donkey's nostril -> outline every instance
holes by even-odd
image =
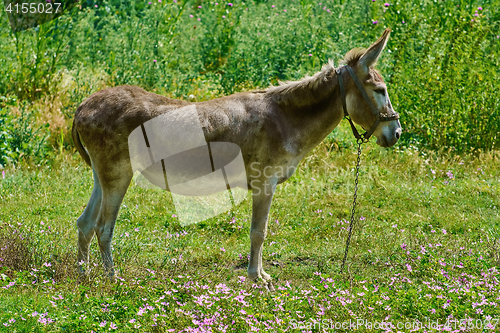
[[[395,134],[396,139],[399,140],[401,134],[398,130]]]

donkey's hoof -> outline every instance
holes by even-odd
[[[260,275],[262,279],[266,289],[267,290],[270,292],[276,291],[273,285],[271,276],[268,274],[262,269],[260,271]]]
[[[80,282],[88,281],[89,280],[89,276],[88,272],[80,268],[79,268],[77,272],[77,281]]]
[[[261,278],[265,281],[271,281],[272,279],[270,275],[266,273],[263,269],[261,269],[260,274]]]
[[[269,279],[267,280],[262,277],[260,277],[258,278],[253,280],[254,283],[260,286],[262,286],[269,292],[274,292],[275,290],[271,279]]]
[[[264,282],[266,290],[269,292],[274,292],[275,290],[275,289],[271,280],[268,280]]]
[[[117,281],[117,277],[114,270],[106,272],[105,277],[107,281],[113,283]]]
[[[256,284],[262,286],[269,292],[271,292],[275,291],[275,289],[272,282],[272,278],[267,274],[264,275],[259,275],[258,277],[254,278],[250,278],[250,280],[254,282]]]

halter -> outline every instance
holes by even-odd
[[[352,129],[353,133],[359,143],[367,142],[381,121],[382,122],[390,121],[399,119],[399,114],[395,112],[384,114],[380,113],[371,101],[362,84],[351,67],[347,65],[341,67],[336,69],[341,94],[342,102],[345,118],[348,120]],[[367,103],[376,119],[374,123],[369,130],[362,135],[360,135],[353,123],[347,111],[346,102],[346,96],[343,81],[342,74],[342,70],[346,68],[352,79],[354,83],[357,87],[366,102]]]

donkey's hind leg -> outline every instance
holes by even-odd
[[[89,257],[89,249],[90,243],[94,236],[97,219],[101,205],[102,191],[100,183],[95,171],[93,169],[94,185],[91,197],[84,211],[77,221],[78,235],[78,253],[77,257],[78,263],[78,271],[81,276],[85,274],[84,264],[88,263]]]
[[[130,184],[132,177],[131,172],[123,172],[119,177],[107,182],[106,184],[102,186],[102,200],[101,207],[97,221],[96,231],[104,268],[108,276],[112,278],[115,274],[111,250],[111,244],[116,221],[122,201]]]

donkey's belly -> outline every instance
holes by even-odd
[[[188,150],[161,160],[153,164],[140,172],[152,184],[173,193],[188,196],[203,196],[221,192],[229,189],[239,187],[247,190],[247,180],[242,156],[238,146],[232,143],[220,142],[212,142],[207,145]]]

